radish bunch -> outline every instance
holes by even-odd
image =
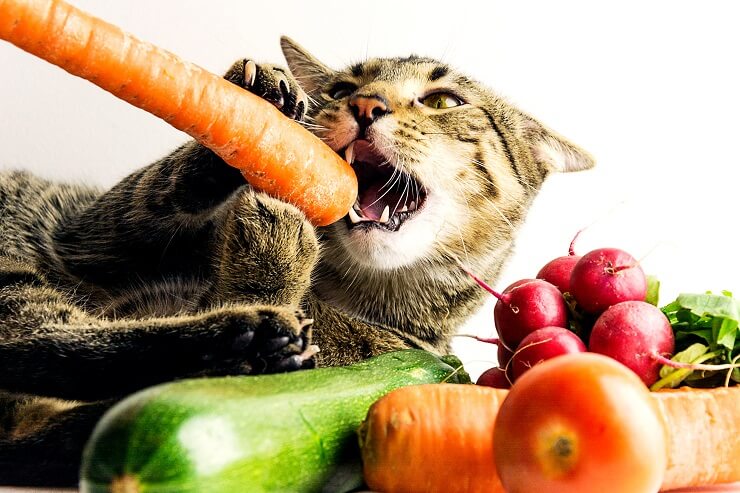
[[[638,261],[627,252],[614,248],[600,248],[580,256],[575,255],[572,242],[569,255],[557,258],[546,264],[538,273],[535,279],[524,279],[511,284],[501,293],[497,293],[464,267],[470,276],[498,299],[494,312],[494,319],[499,339],[486,341],[499,344],[499,366],[483,373],[477,383],[497,387],[507,387],[531,367],[543,361],[561,354],[589,351],[608,355],[633,370],[648,386],[658,380],[660,367],[668,362],[674,351],[674,334],[667,317],[655,306],[646,302],[647,279]]]

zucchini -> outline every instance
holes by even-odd
[[[80,488],[82,492],[197,492],[201,493],[232,492],[313,492],[346,491],[362,485],[360,453],[356,433],[372,403],[393,389],[407,385],[447,381],[460,383],[471,381],[455,356],[441,358],[421,350],[403,350],[384,354],[350,366],[323,368],[282,374],[193,379],[158,385],[129,396],[107,412],[96,426],[83,454]]]

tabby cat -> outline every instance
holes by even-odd
[[[514,234],[549,172],[590,169],[592,158],[475,81],[443,63],[419,56],[369,60],[338,71],[328,68],[287,37],[281,44],[290,70],[240,59],[224,78],[267,99],[287,115],[300,121],[350,162],[359,177],[359,198],[345,218],[327,227],[314,228],[295,207],[250,189],[240,174],[198,143],[188,142],[164,158],[130,175],[107,192],[74,184],[53,183],[23,172],[0,173],[0,412],[0,483],[75,484],[81,447],[99,416],[120,397],[149,385],[183,377],[287,371],[319,365],[345,365],[385,351],[413,347],[444,353],[455,331],[483,303],[484,293],[455,266],[457,257],[493,283],[511,251]]]

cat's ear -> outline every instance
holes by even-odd
[[[590,154],[540,123],[529,116],[525,116],[525,137],[532,147],[532,152],[536,161],[550,170],[560,172],[568,172],[586,170],[594,167],[595,161]]]
[[[280,40],[282,50],[290,70],[292,74],[296,79],[303,90],[310,95],[315,97],[322,89],[326,87],[327,82],[334,73],[334,71],[322,63],[302,47],[290,38],[286,36],[282,36]]]

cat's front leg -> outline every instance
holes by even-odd
[[[85,401],[119,397],[151,385],[184,377],[263,373],[289,371],[313,366],[313,349],[309,344],[312,321],[293,307],[231,304],[210,309],[197,314],[137,319],[100,319],[87,314],[68,302],[62,294],[38,281],[28,283],[23,279],[12,278],[12,283],[0,288],[0,330],[0,389],[16,393],[52,396]]]
[[[219,222],[217,247],[214,252],[213,265],[214,274],[211,288],[205,296],[204,305],[210,306],[225,302],[254,303],[298,307],[309,287],[311,273],[317,260],[319,246],[313,226],[306,220],[305,215],[293,206],[245,187],[223,211]]]

